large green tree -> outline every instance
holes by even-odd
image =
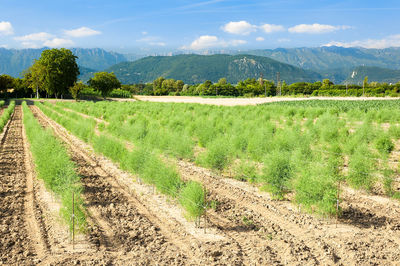
[[[89,86],[90,86],[96,90],[100,91],[101,94],[104,98],[108,96],[110,92],[114,89],[120,88],[121,84],[113,72],[110,73],[106,72],[98,72],[96,73],[95,73],[93,78],[91,78],[88,82]]]
[[[37,92],[40,90],[45,90],[50,95],[55,95],[57,99],[58,96],[67,93],[69,88],[74,85],[80,72],[79,73],[79,68],[76,62],[77,57],[69,50],[64,48],[59,49],[49,49],[43,51],[39,60],[36,60],[33,65],[29,68],[25,74],[25,80],[30,88]]]
[[[40,59],[36,62],[44,67],[45,79],[44,85],[45,89],[50,95],[54,94],[56,98],[60,95],[67,93],[69,88],[74,85],[80,72],[79,73],[79,68],[76,62],[77,57],[70,50],[63,48],[59,49],[51,49],[42,51]]]

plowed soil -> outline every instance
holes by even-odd
[[[79,236],[74,250],[63,226],[56,220],[49,209],[57,207],[57,200],[52,199],[34,173],[27,141],[23,130],[21,106],[17,106],[12,118],[0,136],[0,264],[27,265],[37,264],[54,265],[88,264],[96,265],[287,265],[395,265],[400,262],[400,203],[378,195],[370,195],[344,187],[341,197],[343,215],[336,224],[335,219],[324,219],[304,213],[287,201],[273,201],[269,195],[246,183],[226,178],[186,161],[177,161],[178,169],[184,179],[199,181],[206,186],[209,200],[213,201],[213,208],[208,211],[206,218],[201,220],[201,229],[194,228],[192,222],[185,222],[176,204],[163,196],[152,193],[148,186],[133,182],[134,177],[124,172],[104,157],[94,154],[88,146],[70,134],[62,127],[48,118],[36,107],[30,107],[42,126],[52,129],[57,137],[65,143],[82,179],[84,201],[88,211],[88,234]],[[207,224],[207,233],[202,232]]]

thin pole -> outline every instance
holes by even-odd
[[[74,233],[75,227],[75,222],[74,207],[75,209],[74,204],[74,191],[72,194],[72,241],[73,248],[74,250],[74,245],[75,231]]]
[[[208,189],[204,188],[204,207],[203,205],[204,211],[204,233],[206,233],[207,221],[207,190]]]

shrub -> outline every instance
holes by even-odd
[[[180,193],[179,197],[179,201],[186,211],[189,218],[192,219],[199,217],[205,212],[206,203],[205,200],[205,192],[200,184],[194,181],[190,181],[183,187]]]
[[[375,146],[379,152],[380,151],[383,154],[389,154],[394,149],[394,145],[392,141],[388,135],[386,134],[382,134],[376,139]]]
[[[290,158],[290,153],[284,152],[274,151],[266,158],[264,162],[264,167],[263,174],[260,178],[263,183],[264,181],[266,189],[272,193],[274,197],[279,199],[283,199],[284,195],[287,190],[289,186],[289,182],[293,175],[292,166]]]
[[[217,139],[210,144],[206,152],[200,156],[199,161],[202,164],[208,167],[210,167],[220,171],[224,169],[229,163],[231,159],[230,156],[230,145],[225,139],[221,138]]]
[[[374,161],[368,148],[366,145],[361,145],[356,149],[354,154],[349,158],[349,173],[347,179],[352,186],[356,188],[363,188],[369,190],[372,188],[374,181],[372,174],[372,172]]]

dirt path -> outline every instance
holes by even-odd
[[[27,186],[26,171],[24,162],[25,158],[23,137],[22,130],[22,111],[20,106],[16,106],[15,111],[11,118],[9,124],[5,127],[3,136],[0,143],[0,196],[1,200],[0,209],[0,262],[7,264],[30,264],[38,262],[38,258],[42,256],[47,247],[42,244],[39,226],[35,218],[32,199],[32,186]]]

